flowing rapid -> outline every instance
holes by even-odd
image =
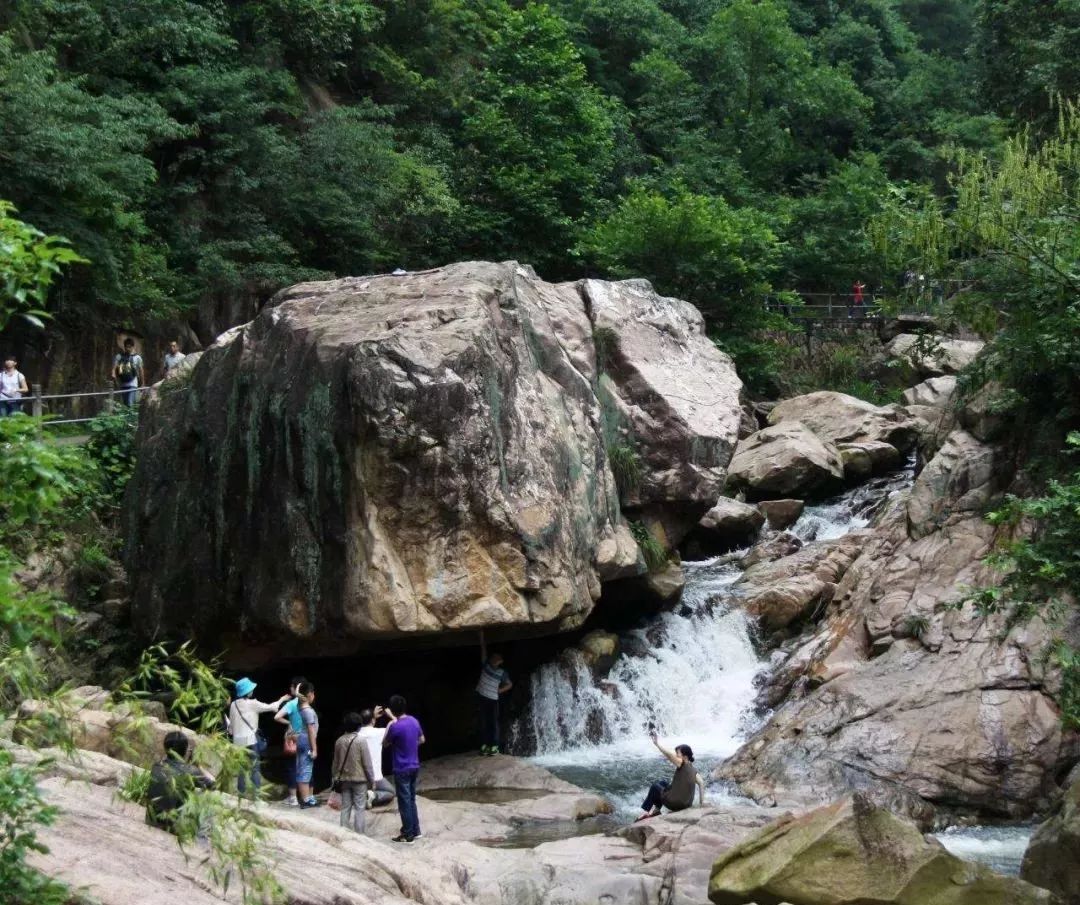
[[[666,772],[647,735],[653,729],[668,747],[684,742],[694,749],[700,772],[707,776],[714,764],[732,755],[758,722],[752,708],[758,678],[767,665],[754,644],[754,625],[740,609],[731,605],[730,587],[740,578],[745,550],[702,561],[684,563],[686,583],[680,606],[621,637],[621,653],[607,675],[597,680],[581,652],[572,650],[536,671],[531,678],[531,707],[514,728],[514,746],[534,749],[534,760],[570,781],[610,797],[624,817],[634,813],[648,784]],[[808,507],[791,530],[805,542],[834,539],[866,525],[886,498],[910,485],[913,471],[909,468],[854,489],[821,505]],[[711,788],[712,800],[731,797],[731,789]]]

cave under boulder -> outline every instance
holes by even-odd
[[[589,616],[603,582],[646,571],[623,509],[637,505],[709,508],[720,494],[742,421],[741,385],[730,359],[706,338],[702,314],[685,302],[660,296],[644,281],[550,284],[518,263],[467,262],[429,271],[301,284],[280,292],[252,322],[229,331],[205,352],[187,376],[143,407],[138,434],[139,458],[124,507],[135,626],[145,635],[211,637],[216,643],[296,655],[335,657],[372,640],[494,629],[516,637],[572,629]]]

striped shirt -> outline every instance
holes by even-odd
[[[485,662],[475,691],[483,697],[492,700],[499,700],[499,687],[509,681],[508,673],[503,669],[494,667]]]

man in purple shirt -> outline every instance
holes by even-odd
[[[389,700],[389,706],[384,709],[390,719],[383,742],[384,747],[390,746],[392,753],[392,766],[399,810],[402,822],[401,832],[391,841],[412,844],[421,834],[416,802],[416,787],[419,770],[419,746],[425,742],[423,731],[418,721],[407,713],[406,701],[401,695],[394,695]]]

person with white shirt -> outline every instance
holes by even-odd
[[[361,727],[356,734],[368,747],[371,757],[374,781],[368,793],[368,807],[388,805],[395,797],[394,786],[385,779],[382,769],[383,741],[387,729],[375,727],[375,720],[383,718],[384,708],[379,704],[373,709],[365,709],[360,713]]]
[[[227,721],[227,725],[234,745],[245,748],[250,752],[251,760],[250,775],[242,773],[238,776],[238,790],[242,795],[246,792],[249,775],[256,794],[261,786],[260,758],[266,747],[266,742],[258,728],[260,714],[270,712],[275,712],[291,697],[287,693],[273,703],[263,703],[253,698],[252,694],[257,686],[250,678],[244,677],[236,682],[236,698],[230,705]]]
[[[163,358],[163,363],[161,375],[161,379],[167,379],[175,374],[186,357],[184,353],[180,351],[179,343],[174,340],[169,343],[168,350]]]
[[[13,415],[21,411],[21,401],[23,396],[28,394],[29,390],[25,376],[16,369],[17,362],[14,356],[7,356],[4,360],[3,367],[0,371],[0,417]]]

